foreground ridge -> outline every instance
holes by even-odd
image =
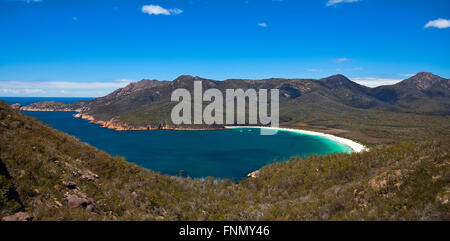
[[[4,220],[18,219],[33,220],[449,220],[449,155],[450,139],[445,137],[375,146],[368,152],[349,154],[332,154],[324,156],[311,156],[304,159],[293,158],[288,162],[272,164],[261,168],[256,176],[236,183],[212,178],[194,179],[162,175],[127,162],[123,158],[113,157],[84,143],[69,135],[53,129],[34,119],[24,115],[0,101],[0,190],[6,190],[0,193],[0,216]]]

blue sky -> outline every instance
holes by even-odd
[[[422,70],[450,78],[450,1],[444,0],[283,0],[72,0],[0,0],[0,96],[101,96],[132,81],[143,79],[171,80],[182,74],[187,74],[221,80],[229,78],[267,78],[274,77],[297,78],[319,78],[340,73],[360,83],[372,86],[394,83]]]

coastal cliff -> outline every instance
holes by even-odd
[[[78,113],[72,116],[83,119],[88,120],[92,123],[101,125],[101,127],[111,129],[118,131],[139,131],[162,130],[180,130],[180,131],[184,130],[188,131],[189,130],[221,130],[226,128],[215,127],[207,128],[198,128],[176,127],[172,127],[164,123],[159,123],[158,125],[150,126],[152,125],[142,126],[132,126],[125,122],[121,122],[118,118],[113,118],[107,121],[100,120],[96,120],[93,116],[86,114]]]
[[[159,123],[158,125],[150,126],[152,125],[142,126],[132,126],[125,122],[121,122],[118,118],[113,118],[107,121],[97,120],[92,116],[87,114],[78,113],[72,116],[83,119],[88,120],[92,123],[101,125],[101,127],[111,129],[118,131],[139,131],[162,130],[180,130],[180,131],[184,130],[188,131],[189,130],[220,130],[225,128],[216,127],[212,128],[198,128],[176,127],[172,127],[164,123]]]
[[[75,116],[73,117],[80,118],[91,121],[89,122],[91,123],[98,124],[105,128],[112,129],[118,131],[135,131],[150,130],[154,129],[149,126],[145,127],[144,126],[140,127],[134,127],[129,125],[129,124],[122,122],[115,118],[113,118],[107,121],[100,120],[96,120],[93,116],[86,114],[78,113],[72,116]]]
[[[25,111],[34,111],[53,112],[57,111],[70,112],[78,112],[72,116],[83,119],[87,120],[91,123],[98,124],[102,127],[118,131],[138,131],[161,130],[215,130],[226,129],[222,126],[202,126],[194,127],[176,126],[172,126],[166,122],[158,122],[154,124],[144,125],[133,125],[127,122],[119,120],[121,118],[117,116],[111,118],[107,120],[101,120],[96,118],[92,115],[88,113],[90,109],[85,102],[78,102],[71,104],[62,103],[60,102],[51,101],[47,102],[39,102],[31,104],[26,106],[20,107],[20,110]]]
[[[122,122],[115,117],[108,120],[97,120],[94,116],[83,113],[89,109],[83,104],[77,103],[73,104],[69,104],[58,102],[50,101],[48,102],[40,102],[31,104],[26,106],[20,107],[20,110],[25,111],[36,111],[53,112],[57,111],[70,112],[76,112],[78,113],[72,116],[88,120],[92,123],[101,125],[102,127],[119,131],[142,130],[146,130],[157,129],[150,126],[142,126],[136,127],[124,122]]]

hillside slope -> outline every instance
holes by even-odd
[[[173,81],[143,80],[129,85],[100,98],[68,104],[49,102],[36,103],[22,108],[22,110],[50,110],[65,111],[70,110],[80,112],[79,116],[93,121],[106,127],[118,130],[141,130],[165,128],[220,128],[221,126],[194,125],[184,126],[176,126],[171,123],[170,113],[176,103],[170,101],[171,92],[179,88],[185,88],[192,92],[194,81],[202,81],[204,90],[208,88],[216,88],[220,90],[241,88],[268,89],[276,88],[280,90],[280,124],[285,127],[308,129],[342,136],[348,138],[355,139],[366,144],[391,143],[395,140],[413,140],[418,136],[422,137],[431,136],[450,136],[450,93],[449,80],[429,73],[420,73],[395,85],[370,88],[358,84],[341,75],[336,75],[321,79],[282,79],[278,78],[258,80],[230,79],[223,81],[218,81],[185,75],[179,77]]]
[[[450,105],[450,80],[442,78],[442,77],[429,73],[422,72],[396,84],[387,86],[381,86],[373,89],[372,94],[374,96],[379,100],[387,102],[400,108],[405,112],[411,112],[427,114],[432,114],[449,115]]]
[[[334,154],[323,156],[311,156],[304,159],[293,158],[289,161],[265,166],[252,178],[246,179],[237,184],[228,181],[211,178],[195,179],[162,175],[126,162],[123,158],[113,157],[82,142],[71,136],[53,129],[34,119],[22,114],[0,101],[0,199],[0,216],[5,220],[17,219],[50,220],[449,220],[450,171],[449,138],[411,142],[401,142],[394,145],[373,147],[370,152],[355,154]]]

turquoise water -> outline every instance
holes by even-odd
[[[321,137],[312,136],[284,131],[279,131],[276,135],[268,136],[260,136],[260,129],[238,129],[203,131],[177,131],[169,130],[147,131],[117,131],[106,129],[82,119],[74,118],[72,112],[27,112],[22,112],[34,117],[55,128],[77,137],[83,141],[88,143],[115,156],[123,156],[129,161],[146,168],[166,174],[177,175],[181,169],[184,176],[199,177],[210,176],[224,178],[229,178],[237,180],[247,176],[247,174],[275,161],[283,161],[292,156],[305,156],[311,154],[325,154],[335,152],[350,152],[350,148],[346,146]],[[9,99],[8,103],[16,103],[19,101]]]

